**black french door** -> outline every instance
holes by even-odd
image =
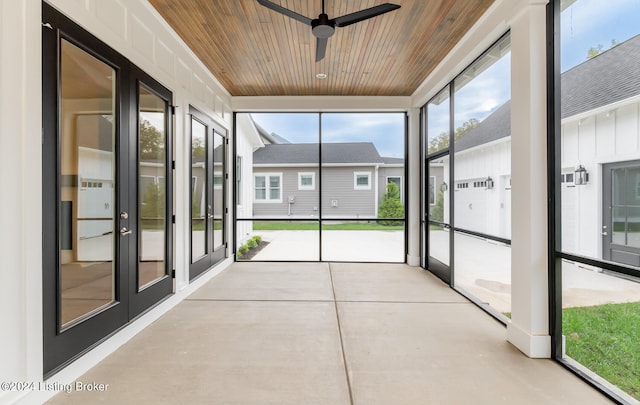
[[[225,215],[227,210],[226,203],[227,176],[226,161],[227,145],[226,130],[217,124],[209,117],[195,108],[190,106],[191,183],[190,260],[189,276],[191,281],[197,277],[227,256],[227,247]]]
[[[171,166],[172,138],[171,92],[120,55],[48,5],[43,3],[43,47],[43,278],[44,375],[51,375],[137,316],[172,293],[172,170]]]

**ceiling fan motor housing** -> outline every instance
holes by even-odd
[[[319,14],[319,18],[312,20],[312,32],[315,37],[320,38],[328,38],[332,36],[335,32],[335,22],[329,19],[327,14]]]

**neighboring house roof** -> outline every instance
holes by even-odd
[[[618,45],[563,73],[561,84],[562,109],[561,114],[563,119],[583,112],[588,111],[620,101],[640,94],[640,34]]]
[[[260,136],[265,144],[286,144],[291,143],[287,139],[275,133],[269,133],[261,126],[257,123],[251,118]]]
[[[455,144],[455,151],[458,152],[468,149],[500,139],[509,136],[511,132],[510,124],[511,102],[507,101],[494,112],[488,116],[474,128],[470,130],[461,138]]]
[[[317,163],[318,159],[319,151],[317,142],[307,144],[269,144],[262,148],[255,151],[253,156],[254,164],[294,164]],[[383,164],[384,160],[379,154],[372,142],[349,142],[345,143],[322,143],[322,163],[329,164],[333,163],[368,164]]]
[[[384,164],[391,165],[403,165],[404,163],[404,159],[402,158],[386,157],[382,157],[383,161]]]
[[[563,73],[561,77],[562,119],[584,112],[621,101],[640,94],[640,34],[590,59]],[[511,132],[510,124],[511,102],[508,101],[487,117],[457,142],[455,146],[456,152],[461,151],[509,136]]]

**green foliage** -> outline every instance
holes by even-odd
[[[562,323],[563,333],[566,337],[566,351],[568,356],[582,364],[636,398],[640,400],[640,302],[618,304],[606,304],[597,306],[569,308],[564,309],[562,315]]]
[[[141,120],[139,130],[139,134],[140,138],[139,142],[140,154],[140,160],[155,161],[163,162],[165,155],[165,135],[157,129],[147,120]]]
[[[590,59],[600,54],[605,50],[602,44],[598,44],[597,46],[589,48],[587,52],[587,58],[585,59]],[[610,45],[609,49],[614,47],[618,45],[619,43],[616,39],[612,39]]]
[[[428,153],[432,153],[446,148],[449,146],[449,135],[447,132],[443,132],[430,140],[428,148]],[[460,139],[468,133],[472,129],[476,127],[480,122],[477,118],[471,118],[456,129],[454,136],[454,142]]]
[[[248,253],[249,249],[248,245],[247,244],[243,244],[239,247],[238,252],[242,255]]]
[[[142,200],[141,214],[142,218],[165,218],[165,195],[164,186],[160,184],[152,184],[147,187]]]
[[[256,247],[257,245],[256,241],[252,238],[251,238],[247,241],[247,245],[249,249],[252,249]]]
[[[430,219],[441,222],[444,222],[444,195],[442,191],[438,191],[436,199],[436,203],[430,210]]]
[[[400,195],[398,186],[394,183],[388,183],[386,192],[382,198],[382,203],[379,208],[378,217],[381,218],[400,218],[404,219],[404,207],[400,200]],[[403,221],[384,220],[379,222],[383,225],[399,225],[403,223]]]
[[[251,238],[255,241],[256,245],[259,245],[261,243],[262,239],[262,238],[260,235],[256,235]]]

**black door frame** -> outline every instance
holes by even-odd
[[[192,252],[193,237],[192,222],[190,219],[189,242],[189,280],[192,281],[200,276],[213,266],[228,257],[228,244],[226,232],[227,228],[227,217],[228,209],[226,205],[228,186],[227,152],[228,148],[228,134],[226,129],[216,123],[208,116],[193,106],[189,106],[189,139],[191,139],[192,128],[191,123],[194,119],[206,127],[205,145],[206,155],[204,192],[205,196],[205,206],[212,206],[212,211],[207,213],[207,218],[205,222],[205,254],[193,263]],[[214,201],[214,139],[217,135],[223,138],[222,147],[222,179],[223,183],[222,192],[223,207],[221,208],[222,216],[222,245],[214,246],[213,228],[214,224],[213,212],[215,212]],[[189,207],[193,207],[193,193],[190,191]],[[190,174],[188,178],[192,179],[192,165],[190,161]]]
[[[640,160],[638,160],[620,162],[603,164],[602,169],[603,177],[602,200],[602,256],[604,260],[632,266],[638,266],[638,263],[633,261],[625,262],[623,257],[613,258],[611,252],[614,247],[622,256],[627,255],[633,255],[637,257],[640,253],[640,249],[624,245],[614,244],[612,238],[614,232],[612,219],[613,215],[613,207],[612,194],[613,188],[612,175],[612,171],[617,169],[640,168]],[[625,237],[627,234],[628,212],[625,218]],[[625,184],[628,184],[628,171],[625,169]],[[625,194],[625,206],[629,201],[629,196]],[[628,188],[624,189],[629,192]]]
[[[172,143],[170,121],[173,115],[167,115],[166,133],[166,214],[166,276],[147,288],[137,291],[137,239],[135,235],[122,236],[118,234],[119,227],[136,228],[137,208],[137,183],[132,180],[137,172],[138,160],[134,153],[137,149],[137,91],[132,91],[140,82],[167,101],[167,114],[171,111],[172,93],[132,64],[127,59],[48,4],[42,2],[43,25],[42,30],[42,112],[43,128],[42,157],[43,265],[43,375],[48,378],[103,341],[137,316],[173,293],[173,284],[170,270],[173,266],[173,240],[171,220],[173,194],[171,165]],[[61,210],[60,186],[71,181],[61,177],[58,169],[61,157],[59,134],[61,126],[59,98],[60,92],[60,46],[62,38],[114,69],[116,74],[115,109],[115,183],[118,188],[115,195],[114,224],[114,282],[115,298],[113,303],[88,317],[63,328],[61,324],[60,271],[59,235]],[[128,219],[120,219],[119,212],[130,212]]]

